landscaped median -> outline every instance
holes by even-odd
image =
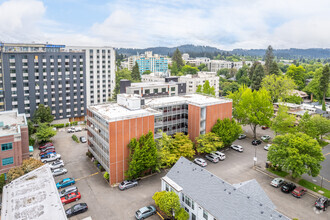
[[[325,193],[321,194],[327,197],[330,198],[330,190],[323,188],[322,188],[319,186],[306,180],[302,179],[297,183],[304,187],[315,192],[320,193],[317,191],[321,191],[320,190],[324,192]]]
[[[268,171],[278,176],[282,177],[286,177],[289,173],[285,172],[286,171],[277,170],[271,167],[270,168],[266,168],[267,170]]]

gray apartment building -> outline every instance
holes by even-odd
[[[85,52],[63,52],[64,45],[38,44],[18,44],[0,43],[0,110],[13,110],[17,109],[19,113],[25,113],[27,117],[32,117],[38,105],[43,104],[51,108],[51,112],[55,117],[55,119],[67,119],[83,120],[86,110],[86,90],[85,85],[86,81],[85,70]]]

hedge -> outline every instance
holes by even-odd
[[[54,124],[53,127],[58,128],[62,128],[66,125],[62,124]]]
[[[79,143],[79,141],[76,135],[72,135],[72,139],[76,142]]]

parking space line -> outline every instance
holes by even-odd
[[[80,178],[78,178],[74,181],[77,181],[90,177],[98,174],[100,172],[95,172],[97,173],[94,173],[90,175]]]
[[[324,156],[330,155],[330,153],[326,153],[328,154],[324,154]]]
[[[322,179],[328,182],[330,182],[330,180],[329,180],[325,178],[320,175],[318,175],[321,179],[324,178]]]
[[[157,216],[158,214],[161,218],[161,219],[165,220],[164,219],[157,210]]]

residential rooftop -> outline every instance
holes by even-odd
[[[22,176],[3,187],[1,217],[2,219],[21,220],[40,220],[44,219],[51,220],[66,220],[67,218],[62,204],[59,195],[55,182],[48,164],[46,164],[41,167]]]
[[[285,220],[290,219],[274,209],[276,208],[258,183],[254,180],[246,182],[236,185],[232,185],[183,157],[181,157],[163,179],[165,181],[169,179],[177,184],[175,187],[189,197],[217,219],[234,220],[248,219],[255,220],[255,219],[262,220],[277,219]]]
[[[26,117],[25,114],[18,114],[18,111],[14,111],[16,110],[12,111],[6,111],[0,112],[0,137],[3,136],[18,134],[20,133],[20,126],[25,125],[27,125]]]
[[[178,83],[176,82],[171,81],[169,82],[164,82],[161,81],[157,82],[147,82],[131,83],[131,85],[127,87],[130,87],[128,88],[133,87],[139,88],[142,87],[156,87],[163,86],[174,85]]]

